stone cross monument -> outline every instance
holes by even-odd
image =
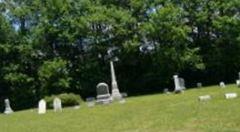
[[[116,77],[114,67],[113,61],[110,61],[111,74],[111,78],[112,84],[111,82],[112,86],[112,96],[113,100],[120,100],[122,97],[119,91],[118,86],[116,79]]]

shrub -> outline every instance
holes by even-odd
[[[71,106],[79,105],[82,101],[81,97],[78,95],[71,93],[63,93],[63,94],[48,96],[47,95],[44,99],[46,100],[47,106],[49,108],[53,108],[53,101],[55,97],[56,97],[60,98],[62,102],[62,106],[64,107]]]

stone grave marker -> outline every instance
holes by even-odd
[[[38,114],[45,114],[46,112],[46,107],[47,109],[46,102],[44,99],[41,99],[38,104]]]
[[[128,94],[126,93],[121,93],[122,97],[123,98],[129,97],[128,96]]]
[[[226,99],[232,99],[237,98],[238,94],[237,96],[237,93],[226,93],[225,96]]]
[[[239,88],[240,86],[240,80],[236,80],[236,84]]]
[[[211,99],[211,96],[209,95],[202,95],[204,96],[199,96],[199,101],[207,101]]]
[[[6,99],[4,100],[5,104],[5,109],[4,114],[9,114],[13,113],[13,111],[10,105],[10,103],[9,99]]]
[[[163,92],[166,94],[170,94],[169,89],[167,88],[165,88]]]
[[[109,88],[107,84],[105,83],[99,83],[97,86],[97,99],[96,103],[99,104],[107,104],[112,102],[112,98],[109,92]]]
[[[55,112],[60,111],[61,113],[62,109],[62,104],[61,99],[56,97],[55,99],[54,97],[53,103],[53,107]]]
[[[202,87],[202,83],[198,82],[197,85],[198,88],[201,88]]]
[[[185,90],[186,89],[185,84],[185,80],[183,78],[179,78],[179,83],[182,90]]]
[[[220,82],[219,85],[221,88],[225,88],[226,86],[224,82]]]
[[[173,76],[175,88],[175,93],[179,93],[183,92],[183,90],[181,86],[180,87],[180,82],[178,76],[179,75],[175,75]]]

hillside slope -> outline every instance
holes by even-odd
[[[231,92],[236,92],[240,96],[240,88],[238,88],[234,85],[228,85],[226,89],[222,89],[217,86],[207,87],[205,88],[188,90],[182,94],[172,94],[168,95],[164,94],[160,94],[128,98],[125,104],[116,103],[103,106],[97,106],[93,108],[89,108],[85,105],[77,110],[70,108],[64,109],[62,113],[55,113],[50,110],[44,115],[38,115],[36,109],[18,112],[11,115],[0,115],[0,131],[3,132],[157,132],[161,131],[165,132],[168,131],[173,132],[177,131],[181,132],[216,131],[240,131],[240,97],[235,99],[227,100],[224,97],[224,93]],[[198,96],[206,94],[212,95],[213,99],[206,102],[198,102]]]

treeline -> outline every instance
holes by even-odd
[[[120,90],[131,95],[145,94],[157,92],[161,92],[166,87],[173,88],[172,74],[178,74],[185,78],[187,87],[191,87],[195,86],[196,82],[202,82],[204,85],[215,84],[221,81],[232,82],[237,78],[237,74],[240,70],[240,0],[234,0],[132,0],[0,0],[0,89],[1,105],[2,107],[4,98],[10,98],[14,108],[21,109],[34,106],[39,99],[47,95],[72,92],[81,95],[83,98],[96,95],[96,84],[100,82],[106,82],[110,85],[110,71],[108,55],[109,49],[115,49],[114,56],[118,57],[119,61],[115,63],[116,72]]]

